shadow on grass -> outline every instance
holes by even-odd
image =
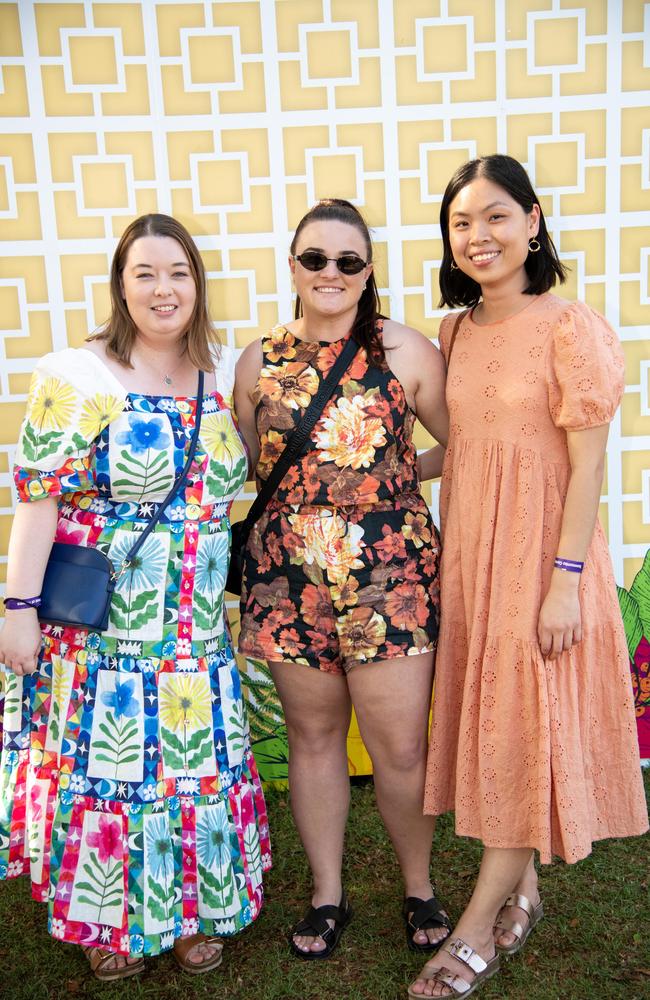
[[[267,794],[274,850],[274,869],[266,878],[266,905],[255,926],[226,943],[223,966],[201,978],[182,974],[169,954],[148,961],[144,975],[109,985],[92,979],[80,949],[54,941],[46,932],[45,908],[31,900],[26,878],[0,885],[0,951],[3,967],[0,995],[15,1000],[62,1000],[100,997],[104,1000],[334,1000],[405,1000],[407,986],[422,965],[420,957],[407,951],[400,914],[401,890],[398,868],[377,813],[372,783],[353,786],[344,878],[356,914],[333,957],[326,962],[301,962],[291,956],[287,946],[288,930],[302,912],[309,898],[309,875],[291,818],[287,792],[271,789]],[[476,994],[485,1000],[644,1000],[650,995],[650,922],[648,861],[650,836],[598,843],[591,857],[573,867],[558,863],[541,869],[541,890],[547,915],[520,955],[502,963],[502,972]],[[480,845],[454,837],[451,816],[444,816],[437,827],[432,873],[453,918],[458,916],[471,891],[480,858]],[[646,772],[646,788],[650,793],[650,772]]]

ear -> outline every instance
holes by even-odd
[[[536,202],[532,208],[531,212],[529,214],[529,237],[535,238],[538,234],[539,231],[540,207]]]
[[[370,275],[374,270],[374,263],[370,262],[367,266],[365,270],[364,279],[364,281],[368,279]]]

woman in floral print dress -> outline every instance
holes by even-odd
[[[107,631],[100,633],[39,625],[34,608],[8,609],[0,640],[0,660],[5,663],[2,769],[0,775],[0,874],[6,878],[29,872],[34,897],[48,903],[49,931],[61,940],[82,944],[97,977],[110,980],[141,971],[144,957],[170,948],[186,971],[205,972],[220,963],[222,944],[215,936],[236,933],[257,917],[262,903],[262,872],[269,864],[268,830],[262,793],[250,747],[239,679],[222,601],[229,550],[228,508],[246,478],[246,453],[223,395],[229,393],[223,355],[214,360],[201,257],[185,228],[165,215],[138,218],[122,235],[111,270],[112,319],[83,349],[48,354],[36,367],[16,458],[15,475],[19,498],[10,544],[7,596],[23,599],[38,595],[52,541],[99,548],[118,567],[183,467],[194,428],[198,369],[207,373],[198,448],[187,480],[116,587]]]
[[[290,265],[298,296],[297,318],[248,346],[237,365],[236,410],[260,479],[264,481],[284,446],[286,433],[297,423],[350,335],[360,349],[312,432],[304,454],[284,478],[268,508],[251,533],[245,565],[240,651],[269,662],[287,721],[292,810],[314,875],[312,905],[292,933],[292,952],[305,959],[328,957],[351,914],[341,883],[342,852],[349,797],[346,737],[353,704],[365,744],[372,758],[378,804],[396,852],[405,882],[404,914],[409,945],[421,951],[436,948],[448,931],[448,919],[432,892],[429,869],[433,822],[421,814],[427,729],[438,622],[438,539],[426,504],[420,495],[412,433],[415,415],[438,440],[446,441],[447,417],[444,399],[444,365],[438,350],[421,333],[379,316],[369,233],[361,216],[350,203],[334,199],[317,204],[302,220],[292,243]]]

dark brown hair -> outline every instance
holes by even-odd
[[[539,207],[539,230],[536,238],[540,245],[539,251],[529,253],[524,265],[529,281],[524,294],[538,295],[548,291],[558,281],[562,284],[566,279],[566,267],[560,261],[555,247],[547,229],[543,212],[525,169],[516,159],[505,155],[493,154],[472,160],[458,168],[447,185],[440,207],[440,224],[443,242],[443,255],[439,278],[441,294],[439,306],[473,306],[480,300],[481,286],[457,267],[452,268],[453,258],[449,237],[449,213],[450,205],[462,189],[478,177],[484,177],[506,191],[522,208],[527,215],[536,203]]]
[[[373,269],[366,280],[366,284],[358,303],[356,315],[351,333],[352,338],[365,350],[369,361],[382,366],[385,362],[385,353],[382,341],[377,332],[377,320],[382,317],[380,299]],[[317,202],[300,221],[294,235],[290,249],[291,254],[295,255],[298,239],[303,229],[312,222],[329,221],[338,221],[352,226],[360,232],[366,246],[366,259],[369,264],[372,260],[372,244],[369,229],[363,217],[356,207],[347,200],[334,198],[328,198]],[[302,317],[302,302],[297,295],[295,309],[295,319]]]
[[[214,369],[215,357],[209,347],[218,345],[219,341],[208,314],[205,270],[199,251],[191,236],[184,226],[172,217],[162,214],[147,214],[135,219],[124,232],[116,248],[111,265],[110,280],[111,317],[90,339],[104,340],[107,354],[123,364],[129,366],[131,353],[137,334],[137,329],[129,313],[122,293],[121,280],[129,250],[135,241],[146,236],[169,237],[177,241],[185,251],[196,290],[196,299],[192,315],[183,336],[184,347],[193,365],[200,370],[209,371]]]

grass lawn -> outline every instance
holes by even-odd
[[[145,974],[118,984],[102,984],[91,978],[79,949],[53,941],[46,932],[45,908],[31,900],[26,878],[0,885],[1,964],[0,996],[18,1000],[54,1000],[94,997],[110,1000],[284,1000],[406,1000],[406,986],[421,966],[421,960],[406,949],[400,913],[400,884],[397,866],[377,813],[372,783],[354,787],[344,878],[356,914],[332,959],[326,962],[301,962],[290,955],[286,943],[287,930],[304,908],[309,892],[308,874],[291,818],[286,791],[270,790],[268,800],[274,849],[274,870],[267,876],[267,904],[255,926],[227,944],[222,967],[202,977],[183,975],[169,955],[148,961]],[[541,890],[547,915],[520,955],[502,963],[502,972],[476,992],[484,1000],[645,1000],[650,996],[650,836],[597,844],[590,858],[572,867],[560,863],[542,869]],[[436,837],[432,872],[453,916],[458,916],[474,882],[480,853],[477,843],[454,838],[451,816],[441,819]],[[650,799],[650,771],[645,771],[646,789]]]

